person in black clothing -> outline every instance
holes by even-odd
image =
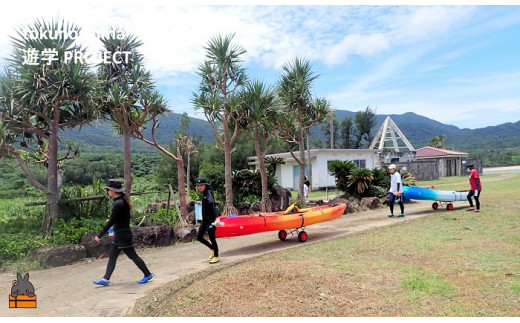
[[[107,194],[114,199],[111,215],[107,223],[101,231],[96,235],[94,239],[98,244],[102,236],[113,226],[114,230],[114,238],[111,245],[109,253],[109,258],[105,274],[101,280],[94,280],[93,283],[98,285],[109,286],[110,278],[115,268],[116,262],[121,250],[136,264],[139,269],[143,272],[144,276],[138,283],[142,284],[147,282],[153,278],[153,274],[151,274],[143,260],[138,256],[134,248],[132,232],[130,228],[130,212],[132,208],[130,201],[129,196],[124,193],[124,189],[120,181],[115,179],[110,179],[106,187]]]
[[[212,250],[210,256],[210,263],[213,264],[219,262],[218,252],[219,252],[215,236],[216,228],[215,222],[219,214],[215,204],[215,200],[212,192],[209,187],[209,183],[203,178],[198,178],[195,184],[197,188],[202,194],[202,220],[197,235],[197,240]],[[208,232],[210,243],[204,237],[205,232]]]

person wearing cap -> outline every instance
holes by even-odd
[[[133,208],[128,195],[124,194],[124,189],[120,181],[116,179],[110,179],[104,188],[109,196],[114,199],[111,216],[104,227],[94,238],[95,242],[99,243],[102,236],[113,226],[114,228],[114,238],[110,247],[109,254],[109,258],[105,274],[102,279],[93,281],[94,284],[106,286],[109,285],[111,276],[115,268],[116,262],[121,250],[136,264],[139,269],[143,272],[144,276],[138,283],[142,284],[147,282],[153,278],[153,274],[151,274],[143,260],[138,256],[134,248],[132,232],[130,228],[130,212]]]
[[[401,212],[397,217],[405,217],[404,210],[404,205],[402,201],[402,197],[403,189],[402,181],[400,173],[396,170],[396,165],[392,164],[388,168],[391,175],[390,191],[389,196],[389,202],[390,212],[389,217],[394,217],[394,202],[397,202],[399,204]]]
[[[309,201],[308,196],[310,189],[310,181],[306,178],[308,177],[304,177],[304,194],[305,202],[308,203]]]
[[[209,187],[209,184],[205,178],[197,178],[195,185],[202,194],[201,201],[202,199],[202,220],[197,235],[197,240],[206,246],[211,250],[210,257],[210,265],[219,262],[219,251],[215,236],[216,228],[215,222],[219,214],[213,194]],[[207,231],[210,241],[207,241],[204,237],[204,235]]]
[[[482,188],[482,184],[480,180],[479,174],[472,163],[466,164],[466,169],[470,174],[469,178],[470,186],[470,190],[467,196],[470,206],[466,211],[480,212],[480,203],[479,199]],[[473,204],[472,197],[475,201],[476,209]]]

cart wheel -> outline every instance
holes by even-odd
[[[278,238],[282,241],[286,240],[287,236],[287,232],[284,230],[280,230],[278,233]]]
[[[439,203],[435,202],[432,204],[432,208],[435,210],[437,210],[439,205],[437,204]]]
[[[454,208],[453,204],[452,203],[448,203],[450,204],[447,204],[447,209],[448,211],[452,211]]]
[[[299,242],[306,242],[307,240],[307,233],[305,231],[301,231],[298,235],[298,238]]]

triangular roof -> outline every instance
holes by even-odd
[[[410,151],[415,151],[414,147],[410,143],[392,119],[388,115],[375,136],[369,148],[372,149],[376,148],[376,149],[392,148],[396,152],[400,152],[400,148],[406,148]],[[393,144],[389,148],[387,145],[385,148],[385,143],[389,141]],[[398,140],[400,140],[406,145],[399,147]],[[379,143],[377,147],[376,146]]]
[[[416,152],[417,159],[424,158],[448,157],[464,157],[468,156],[468,153],[464,152],[455,151],[446,149],[438,148],[427,146],[428,147],[419,148]]]

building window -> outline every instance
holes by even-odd
[[[366,168],[366,160],[353,160],[353,161],[359,169],[360,168]]]
[[[366,168],[366,160],[364,159],[360,160],[350,160],[355,164],[357,168]],[[331,169],[329,168],[331,160],[328,160],[327,163],[327,170]]]

